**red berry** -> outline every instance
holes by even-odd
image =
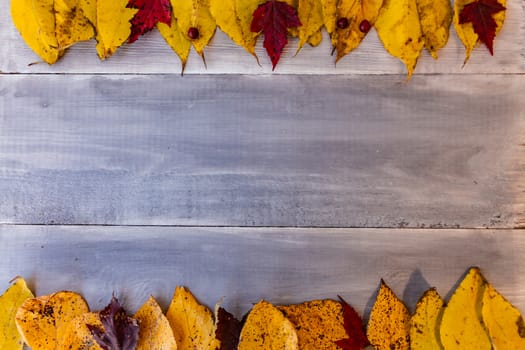
[[[188,31],[188,37],[193,40],[194,40],[198,39],[200,34],[198,29],[195,27],[190,27]]]
[[[339,29],[345,29],[349,27],[349,21],[346,17],[342,17],[337,20],[336,24]]]
[[[371,25],[369,21],[365,19],[363,20],[362,20],[359,26],[359,30],[363,33],[368,33],[370,31],[371,27]]]

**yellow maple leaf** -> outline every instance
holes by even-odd
[[[71,325],[71,321],[76,317],[89,311],[88,305],[82,297],[77,293],[66,291],[61,291],[53,294],[25,300],[16,313],[15,321],[18,329],[24,340],[32,350],[54,350],[63,348],[64,334],[69,333]]]
[[[344,327],[343,309],[341,303],[333,300],[314,300],[299,304],[283,306],[277,308],[284,313],[285,317],[292,322],[297,332],[299,348],[303,350],[317,350],[321,349],[328,350],[339,350],[340,348],[336,345],[336,341],[346,338],[347,334]]]
[[[58,44],[60,49],[65,49],[78,42],[89,40],[94,37],[95,34],[93,25],[83,12],[80,2],[80,0],[55,0],[54,4],[56,28],[55,32]]]
[[[495,349],[500,350],[508,350],[525,349],[525,325],[521,313],[510,303],[489,283],[487,283],[483,294],[482,305],[482,319],[487,329]]]
[[[96,7],[97,52],[100,59],[106,59],[113,55],[116,50],[128,39],[131,33],[131,25],[130,21],[134,16],[138,10],[126,7],[130,0],[96,0]],[[88,9],[84,11],[92,16],[93,10]]]
[[[248,316],[242,329],[238,346],[238,350],[265,350],[269,349],[292,350],[298,350],[298,337],[295,329],[292,323],[273,305],[263,300],[254,305]]]
[[[177,344],[168,320],[162,311],[162,310],[154,298],[150,297],[135,314],[134,317],[139,323],[139,340],[137,346],[137,350],[149,350],[153,349],[158,350],[177,350]]]
[[[443,313],[442,321],[440,327],[440,335],[441,341],[445,349],[450,350],[459,349],[465,349],[488,350],[492,349],[491,342],[481,319],[481,311],[483,294],[486,286],[486,282],[479,269],[474,267],[469,269],[466,275],[457,287],[449,301]]]
[[[208,308],[198,302],[188,289],[181,287],[177,287],[167,312],[166,315],[174,335],[179,350],[192,350],[197,349],[210,350],[214,350],[220,346],[220,342],[215,338],[215,325],[212,313]]]
[[[438,328],[444,308],[444,302],[434,287],[425,292],[417,303],[414,315],[412,315],[410,322],[410,346],[411,350],[435,350],[444,349],[438,336]]]
[[[26,299],[34,297],[23,278],[19,277],[14,280],[14,282],[0,297],[0,349],[14,350],[23,348],[23,341],[17,329],[15,322],[15,316],[18,309]]]
[[[449,38],[449,31],[452,18],[452,6],[450,0],[417,0],[417,5],[421,28],[424,39],[424,47],[427,49],[434,59],[437,59],[437,51],[445,46]]]
[[[380,288],[375,302],[373,306],[367,328],[367,336],[371,344],[378,350],[409,350],[410,315],[405,305],[386,284],[382,279]]]

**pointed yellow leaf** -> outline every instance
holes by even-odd
[[[357,48],[368,32],[362,32],[361,27],[363,21],[367,21],[370,27],[373,26],[377,19],[381,8],[383,4],[383,0],[339,0],[337,7],[336,19],[346,19],[349,25],[345,28],[337,26],[332,34],[332,45],[336,48],[337,52],[336,62],[356,48]]]
[[[78,0],[78,4],[85,16],[90,22],[93,26],[95,26],[97,22],[97,0]]]
[[[410,346],[411,350],[438,350],[443,349],[438,333],[439,325],[444,308],[444,302],[434,287],[425,292],[417,303],[414,315],[411,317],[410,338],[411,345]]]
[[[370,319],[367,328],[367,335],[370,342],[377,350],[409,350],[410,315],[407,308],[403,303],[386,284],[382,280],[378,294],[370,315]]]
[[[242,329],[238,346],[238,350],[266,350],[270,349],[289,350],[298,350],[298,337],[295,329],[292,323],[273,305],[265,301],[260,301],[251,310]]]
[[[307,43],[311,44],[313,46],[320,44],[322,39],[321,30],[324,24],[323,9],[321,0],[299,0],[297,10],[299,19],[302,25],[297,28],[299,40],[297,52]]]
[[[449,350],[460,349],[492,350],[491,342],[485,328],[482,323],[481,316],[482,299],[486,285],[486,282],[479,269],[474,267],[470,269],[454,292],[447,305],[443,313],[442,320],[440,327],[440,335],[441,341],[445,349]]]
[[[94,37],[95,32],[91,23],[84,13],[79,0],[55,0],[54,6],[55,8],[56,30],[56,37],[60,49],[64,49],[78,42],[89,40]]]
[[[137,312],[134,317],[139,323],[139,339],[137,347],[137,350],[177,350],[177,345],[173,333],[168,320],[163,313],[161,308],[153,297],[150,297],[146,302]]]
[[[191,42],[185,34],[181,30],[178,25],[177,20],[172,13],[171,27],[163,23],[159,22],[156,24],[158,30],[168,44],[177,55],[181,61],[182,65],[182,72],[183,72],[189,56],[191,48]]]
[[[216,28],[216,23],[210,12],[210,0],[171,0],[174,15],[177,19],[177,23],[183,34],[187,36],[190,40],[197,53],[202,56],[204,49],[208,44],[214,35]],[[191,28],[197,36],[193,38],[189,34]],[[194,31],[196,28],[197,32]]]
[[[393,56],[398,58],[406,65],[408,78],[410,78],[415,68],[418,59],[424,45],[424,41],[417,7],[416,0],[385,0],[384,4],[375,23],[375,27],[379,37],[387,51]]]
[[[57,350],[102,350],[102,349],[93,336],[87,325],[91,325],[100,329],[104,329],[99,317],[98,313],[89,312],[75,317],[66,324],[66,327],[62,333],[62,338],[63,340],[59,346],[57,346]]]
[[[445,46],[449,38],[449,31],[452,18],[452,6],[450,0],[417,0],[417,4],[421,28],[425,43],[424,45],[434,59],[437,59],[437,51]]]
[[[58,48],[58,43],[55,34],[55,25],[54,0],[13,0],[11,3],[11,16],[15,26],[28,46],[41,58],[48,64],[53,64],[59,59],[62,53]]]
[[[19,277],[14,282],[0,297],[0,349],[5,349],[14,350],[23,348],[23,341],[17,329],[15,322],[15,316],[18,309],[26,299],[34,297],[23,278]]]
[[[283,306],[277,308],[284,313],[285,317],[292,322],[297,332],[299,348],[303,350],[317,350],[321,349],[328,350],[341,350],[335,343],[336,341],[347,338],[348,336],[344,328],[344,322],[342,304],[333,300],[314,300],[300,304]]]
[[[220,342],[215,337],[215,325],[212,313],[208,308],[198,303],[190,291],[183,287],[177,287],[166,315],[173,332],[179,350],[192,350],[196,349],[209,350],[214,350],[220,346]]]
[[[53,350],[61,348],[64,334],[68,333],[71,321],[76,317],[89,311],[88,305],[83,298],[78,293],[64,291],[49,295],[25,300],[18,310],[15,319],[17,327],[24,340],[32,350]]]
[[[336,26],[337,6],[338,0],[320,0],[322,8],[323,21],[327,31],[330,35],[334,31]]]
[[[499,293],[491,284],[487,283],[483,296],[482,303],[482,318],[494,345],[495,349],[500,350],[508,350],[525,349],[525,324],[520,312]]]
[[[259,34],[252,32],[250,28],[252,20],[253,13],[264,0],[210,0],[210,11],[216,21],[219,28],[231,38],[236,44],[241,46],[251,54],[255,56],[255,48],[256,40]]]
[[[125,7],[130,0],[97,0],[96,16],[97,18],[97,52],[100,59],[105,59],[110,57],[129,37],[131,33],[131,25],[130,21],[134,16],[138,10]]]
[[[459,24],[459,17],[461,12],[466,5],[476,1],[477,0],[454,0],[454,10],[453,21],[455,30],[457,35],[462,42],[466,50],[465,64],[467,62],[473,49],[479,44],[479,36],[475,33],[473,28],[472,23]],[[496,23],[496,30],[495,34],[497,35],[500,31],[503,26],[506,14],[506,11],[501,11],[493,15],[493,17]],[[499,3],[505,7],[506,7],[506,0],[498,0]]]

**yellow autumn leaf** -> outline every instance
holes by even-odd
[[[220,346],[220,342],[215,337],[215,325],[212,313],[208,308],[198,303],[190,291],[183,287],[177,287],[169,307],[166,315],[174,335],[179,350],[192,350],[196,349],[209,350],[214,350]]]
[[[453,19],[454,27],[458,37],[462,42],[466,50],[466,56],[464,62],[467,62],[473,49],[479,44],[479,36],[475,32],[472,23],[468,23],[460,24],[459,21],[460,14],[465,6],[476,1],[477,0],[454,0],[454,12]],[[499,33],[503,26],[506,14],[506,11],[501,11],[492,15],[496,23],[496,27],[495,36]],[[506,7],[506,0],[497,0],[498,3],[505,7]]]
[[[257,303],[250,312],[242,329],[238,346],[238,350],[266,350],[270,349],[289,350],[299,350],[297,333],[292,323],[273,305],[263,300]]]
[[[15,26],[28,46],[41,58],[48,64],[53,64],[62,56],[55,33],[54,0],[11,0],[11,16]]]
[[[130,21],[134,16],[138,10],[125,7],[130,0],[96,0],[96,7],[97,52],[100,59],[106,59],[113,55],[116,50],[128,39],[131,33],[131,25]],[[92,10],[87,10],[88,14],[90,11],[92,16]]]
[[[178,25],[182,32],[191,42],[197,53],[202,57],[204,49],[208,44],[214,35],[216,28],[216,22],[210,12],[210,0],[171,0],[174,15],[177,19]]]
[[[379,13],[375,26],[379,37],[387,51],[393,56],[398,58],[406,65],[408,78],[411,77],[424,44],[423,34],[421,30],[416,0],[385,0],[384,4]]]
[[[18,329],[24,340],[32,350],[50,350],[61,349],[62,343],[64,339],[63,335],[69,332],[70,322],[76,317],[89,311],[88,305],[80,295],[73,292],[63,291],[48,295],[35,298],[26,299],[17,311],[15,320]]]
[[[255,57],[255,50],[256,40],[259,34],[251,31],[250,27],[251,25],[253,13],[264,0],[209,0],[210,7],[210,11],[220,29],[230,37],[232,41],[241,46]]]
[[[525,324],[520,312],[510,303],[489,283],[487,283],[484,292],[482,302],[482,319],[487,329],[495,349],[500,350],[508,350],[525,349]]]
[[[84,15],[90,22],[93,26],[96,26],[97,18],[97,0],[78,0],[78,5],[82,11]]]
[[[55,0],[54,4],[56,28],[56,36],[59,48],[62,50],[78,42],[89,40],[94,37],[95,32],[93,26],[90,21],[86,16],[83,11],[79,0]]]
[[[373,306],[367,328],[367,336],[371,344],[378,350],[409,350],[410,316],[409,311],[403,303],[387,285],[381,280],[380,288],[375,302]]]
[[[317,350],[321,349],[328,350],[337,350],[341,349],[335,343],[336,341],[347,338],[348,336],[344,328],[344,322],[342,304],[333,300],[314,300],[298,304],[277,307],[294,326],[297,332],[298,340],[298,347],[303,350]]]
[[[89,312],[75,317],[67,323],[65,328],[61,333],[62,340],[55,350],[102,350],[102,349],[93,336],[87,325],[91,325],[100,329],[104,328],[100,320],[98,313]]]
[[[450,350],[459,349],[465,349],[488,350],[492,349],[491,342],[481,319],[482,298],[483,298],[486,282],[478,268],[472,267],[457,287],[450,299],[443,313],[442,320],[440,327],[440,335],[441,341],[445,349]]]
[[[177,350],[177,345],[173,333],[168,320],[163,313],[161,308],[153,297],[150,297],[136,313],[134,317],[139,322],[139,339],[137,347],[137,350]]]
[[[332,43],[337,52],[336,62],[338,61],[353,50],[358,47],[372,26],[374,25],[378,18],[380,10],[383,5],[383,0],[340,0],[337,5],[336,16],[339,23],[332,34]]]
[[[324,25],[328,33],[330,34],[334,31],[336,26],[337,6],[338,0],[320,0],[322,9],[322,13]]]
[[[322,39],[321,30],[324,24],[323,8],[321,0],[298,0],[298,8],[297,6],[298,17],[302,25],[294,29],[297,33],[299,40],[297,52],[307,43],[313,46],[319,45]]]
[[[449,31],[452,18],[452,6],[450,0],[417,0],[417,5],[422,33],[424,38],[424,47],[427,49],[434,59],[437,59],[437,51],[445,46],[449,38]]]
[[[159,21],[156,26],[158,30],[166,42],[172,49],[177,55],[181,61],[182,67],[182,71],[183,73],[190,53],[191,47],[191,42],[185,34],[181,30],[178,25],[177,20],[172,13],[171,23],[171,27]]]
[[[15,322],[15,316],[18,309],[26,299],[34,297],[23,278],[17,277],[14,282],[0,297],[0,349],[14,350],[23,348],[23,341],[17,329]]]
[[[417,303],[414,315],[412,315],[410,322],[410,350],[435,350],[444,349],[438,336],[438,330],[444,308],[444,302],[434,287],[425,292]]]

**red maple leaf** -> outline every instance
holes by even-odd
[[[492,56],[493,54],[493,43],[496,33],[497,24],[492,15],[504,10],[507,9],[496,0],[478,0],[464,6],[459,15],[459,24],[472,23],[474,31],[478,36],[480,41],[486,45]]]
[[[285,2],[273,0],[269,0],[260,6],[254,11],[251,26],[251,32],[264,32],[264,46],[271,59],[274,69],[278,62],[284,48],[288,41],[288,36],[287,29],[300,26],[302,25],[298,17],[297,10]]]
[[[358,314],[353,307],[348,304],[343,298],[339,296],[339,298],[342,304],[343,308],[344,328],[349,338],[342,339],[335,342],[336,345],[345,350],[360,350],[364,348],[369,345],[369,342],[364,329],[362,320]]]
[[[139,10],[131,20],[131,35],[127,42],[132,43],[145,33],[153,29],[158,22],[162,22],[170,26],[171,22],[172,7],[171,6],[170,0],[129,0],[127,7],[130,8],[134,8]]]

